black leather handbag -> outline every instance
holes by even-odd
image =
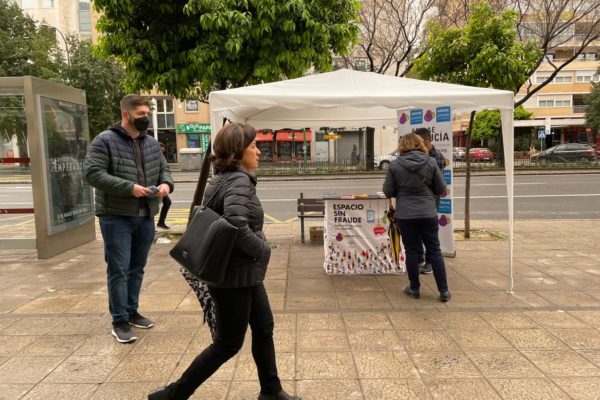
[[[230,224],[224,217],[207,207],[199,208],[192,218],[185,232],[175,246],[171,249],[170,254],[176,261],[192,274],[205,283],[217,285],[223,282],[228,264],[238,233],[238,228]]]
[[[207,284],[218,285],[224,281],[227,266],[238,235],[238,228],[233,225],[224,217],[209,207],[212,201],[223,185],[222,183],[204,206],[195,206],[191,212],[191,218],[185,232],[175,246],[171,249],[170,254],[179,264],[199,279]]]

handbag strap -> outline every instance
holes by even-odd
[[[193,211],[196,206],[201,205],[208,178],[210,167],[211,144],[209,141],[205,155],[202,166],[199,178],[197,184],[192,202],[190,208],[188,216],[188,223],[192,219]]]
[[[225,183],[227,179],[223,179],[219,184],[214,192],[208,200],[204,203],[204,207],[206,207],[210,208],[209,205],[216,196]]]

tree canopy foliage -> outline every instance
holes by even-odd
[[[487,2],[480,2],[473,5],[466,26],[462,28],[445,28],[437,22],[433,22],[429,30],[427,41],[428,51],[415,62],[414,71],[420,79],[510,90],[516,92],[528,78],[532,67],[536,65],[539,55],[539,51],[534,42],[518,42],[515,22],[517,14],[513,10],[507,9],[497,14]]]
[[[159,0],[136,1],[130,0],[95,0],[94,5],[102,15],[97,26],[103,34],[100,45],[104,53],[114,55],[127,66],[127,89],[138,91],[156,89],[180,98],[191,97],[206,98],[207,93],[214,89],[221,89],[302,76],[311,66],[320,71],[330,70],[333,53],[343,55],[356,38],[358,30],[356,22],[359,2],[355,0],[174,0],[170,2]]]
[[[126,94],[123,89],[123,83],[125,79],[125,70],[122,64],[111,58],[102,57],[96,54],[91,43],[85,40],[81,40],[76,36],[68,36],[70,60],[71,64],[68,74],[70,81],[65,83],[86,91],[90,136],[93,137],[120,119],[120,109],[119,104],[122,97]]]
[[[61,81],[59,66],[55,61],[60,51],[57,45],[54,31],[46,26],[39,26],[35,20],[24,14],[16,2],[8,0],[0,0],[0,76],[19,76],[30,75],[56,81]]]
[[[471,134],[472,140],[480,140],[498,136],[501,131],[501,119],[499,110],[484,110],[477,113],[475,117]],[[531,119],[534,114],[526,110],[521,105],[514,109],[514,120],[524,120]]]
[[[591,92],[586,96],[586,107],[585,112],[586,124],[596,132],[600,132],[600,83],[592,83],[593,87]],[[600,68],[599,71],[600,74]]]
[[[75,35],[66,36],[69,58],[58,44],[55,30],[51,27],[43,24],[26,15],[15,2],[8,0],[0,0],[0,76],[24,76],[29,75],[86,90],[90,135],[94,136],[118,119],[120,114],[118,104],[120,99],[124,94],[122,87],[125,75],[124,66],[111,57],[101,57],[95,53],[91,42],[81,40]],[[24,100],[22,96],[3,96],[0,100],[0,134],[4,135],[5,140],[11,140],[12,135],[16,134],[20,143],[25,143],[25,123]]]

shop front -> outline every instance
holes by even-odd
[[[177,124],[178,144],[178,148],[201,148],[203,153],[205,153],[210,142],[211,129],[210,124],[200,123],[181,123]]]
[[[274,132],[270,130],[258,130],[256,140],[261,153],[261,159],[265,162],[302,160],[306,156],[307,159],[311,159],[311,150],[312,132],[309,128],[305,130],[279,130]],[[275,143],[272,142],[275,137]]]
[[[566,126],[561,129],[561,135],[560,135],[562,143],[583,143],[589,145],[593,145],[597,146],[600,145],[600,137],[592,132],[591,128],[581,125],[583,126]]]

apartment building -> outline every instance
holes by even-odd
[[[523,107],[534,114],[534,119],[529,121],[515,121],[515,127],[526,126],[542,128],[550,125],[550,134],[546,137],[544,147],[560,143],[583,143],[600,145],[600,137],[585,126],[585,98],[592,88],[591,82],[600,82],[598,71],[600,64],[598,53],[600,49],[600,42],[596,42],[582,53],[555,76],[552,81],[523,103]],[[555,49],[553,53],[547,55],[545,60],[531,77],[532,88],[546,81],[551,75],[554,70],[551,63],[559,63],[573,56],[575,49],[580,46],[577,35],[573,34],[571,39]],[[523,98],[526,89],[525,85],[515,97],[517,101]]]
[[[92,6],[90,0],[15,0],[20,6],[26,14],[37,20],[57,29],[62,34],[67,35],[71,33],[78,33],[82,39],[91,39],[94,37],[93,32],[95,30],[92,23]],[[63,38],[58,37],[57,39],[60,46],[64,46]]]

